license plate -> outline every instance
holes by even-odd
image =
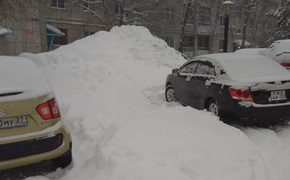
[[[285,91],[272,91],[271,94],[271,100],[274,101],[283,100],[287,99],[285,93]]]
[[[27,126],[27,120],[26,116],[16,116],[18,117],[14,117],[8,118],[0,119],[0,129],[10,128],[23,126]]]

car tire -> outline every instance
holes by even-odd
[[[219,116],[219,108],[216,101],[213,99],[211,99],[208,104],[207,109],[208,111],[217,116]]]
[[[167,102],[176,102],[174,89],[173,88],[171,85],[169,85],[166,87],[165,94],[165,98]]]
[[[70,165],[72,161],[72,157],[71,144],[70,147],[68,151],[62,155],[52,160],[54,166],[62,168],[62,169]]]

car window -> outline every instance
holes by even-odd
[[[201,63],[198,67],[196,71],[196,74],[204,75],[208,75],[213,76],[215,75],[214,67],[209,65],[210,64]]]
[[[180,70],[180,73],[194,73],[198,65],[198,62],[193,62],[188,64]]]

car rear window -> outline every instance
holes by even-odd
[[[221,64],[225,71],[231,79],[239,81],[256,82],[268,82],[273,81],[290,80],[290,74],[287,70],[277,63],[270,59],[265,57],[255,57],[251,58],[236,58],[218,61]]]
[[[12,96],[16,96],[20,99],[23,99],[35,97],[47,94],[51,92],[52,90],[46,79],[45,79],[43,74],[39,68],[35,63],[30,60],[25,58],[15,57],[0,56],[0,85],[1,83],[0,92],[1,96],[0,101],[2,101],[8,98],[12,100]]]

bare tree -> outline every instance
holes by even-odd
[[[185,8],[185,12],[183,18],[182,16],[181,27],[180,39],[178,51],[183,53],[185,33],[186,26],[186,22],[187,22],[189,18],[193,18],[188,16],[190,15],[188,14],[192,11],[193,12],[192,1],[190,0],[186,0]],[[190,14],[192,16],[194,15],[192,14],[194,13]]]
[[[23,16],[20,15],[23,15],[25,12],[25,8],[26,4],[33,3],[33,0],[24,1],[18,0],[13,1],[9,0],[0,0],[0,26],[7,28],[10,28],[13,24],[13,22],[22,21]]]
[[[214,43],[215,39],[216,27],[221,16],[222,12],[222,8],[221,6],[222,2],[220,2],[220,0],[218,0],[218,2],[216,2],[216,0],[213,8],[215,12],[214,18],[212,22],[211,23],[211,35],[210,39],[211,43],[210,45],[211,47],[209,49],[211,54],[212,53],[214,52]]]
[[[154,7],[154,1],[152,0],[114,0],[115,6],[115,16],[118,21],[118,25],[121,26],[121,25],[134,24],[143,24],[147,22],[144,22],[144,20],[148,15],[148,14]]]
[[[288,38],[286,37],[290,35],[289,30],[290,32],[290,19],[289,21],[290,13],[290,0],[283,0],[279,1],[281,2],[278,8],[274,12],[273,14],[276,20],[277,24],[277,31],[275,35],[276,39],[279,38],[283,39]]]
[[[253,25],[251,33],[251,46],[254,47],[255,47],[257,42],[256,41],[257,34],[263,30],[263,21],[265,21],[265,18],[264,20],[266,13],[264,7],[266,7],[267,3],[267,1],[265,0],[256,0],[255,5],[253,8],[253,14],[252,12],[253,20]]]
[[[95,20],[99,20],[100,24],[102,24],[104,25],[106,30],[109,30],[110,26],[111,28],[112,21],[109,14],[108,5],[106,0],[97,0],[93,1],[83,0],[71,0],[72,3],[82,8],[86,11],[90,13],[91,15],[82,26],[83,28],[92,21]],[[91,6],[94,6],[95,8],[91,9]],[[99,8],[96,8],[97,6]]]
[[[242,34],[242,41],[241,48],[244,48],[245,46],[246,35],[248,24],[250,22],[248,22],[250,15],[251,14],[255,11],[256,1],[254,0],[247,0],[243,3],[245,3],[244,10],[244,24]]]

